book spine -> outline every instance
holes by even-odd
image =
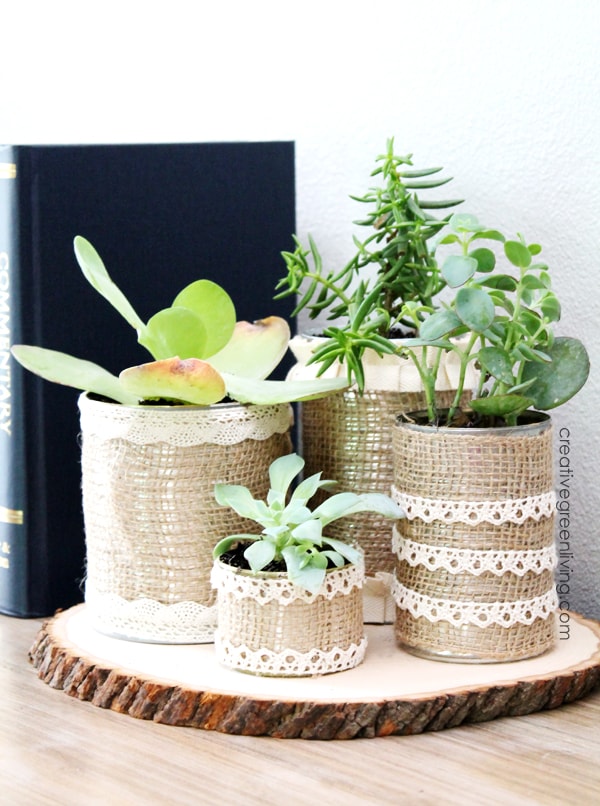
[[[30,616],[28,598],[28,559],[26,507],[25,440],[22,425],[22,415],[17,410],[22,374],[10,352],[11,345],[19,339],[20,327],[19,223],[17,148],[5,147],[0,150],[0,612],[11,615]]]

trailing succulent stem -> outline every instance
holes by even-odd
[[[407,314],[407,306],[412,306],[419,322],[424,312],[432,311],[435,299],[446,283],[429,248],[429,242],[445,225],[448,219],[436,219],[430,211],[444,209],[460,204],[460,200],[429,201],[421,198],[420,193],[446,184],[451,178],[437,178],[441,168],[413,169],[412,155],[402,156],[394,154],[394,140],[388,139],[386,153],[377,157],[378,165],[370,175],[382,178],[382,186],[370,188],[363,196],[352,196],[353,200],[371,207],[363,219],[353,222],[370,231],[364,239],[354,236],[355,254],[345,266],[336,271],[325,271],[315,240],[309,235],[307,250],[294,235],[296,250],[282,253],[288,274],[278,282],[276,299],[301,293],[294,315],[306,308],[312,320],[323,313],[336,322],[323,330],[329,340],[312,357],[311,362],[320,364],[320,374],[336,360],[346,363],[349,381],[355,381],[360,391],[364,389],[362,357],[366,349],[374,349],[379,355],[392,354],[395,349],[389,338],[398,330],[414,327],[413,317]],[[373,269],[374,275],[365,280],[364,272]]]

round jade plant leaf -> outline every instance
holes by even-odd
[[[523,244],[517,241],[507,241],[504,245],[504,250],[507,257],[512,264],[520,268],[527,268],[531,263],[532,255],[528,248]]]
[[[449,224],[452,230],[456,232],[476,232],[482,229],[479,221],[476,216],[468,213],[455,213],[450,219]]]
[[[454,288],[461,286],[474,275],[478,268],[478,263],[476,259],[472,257],[456,255],[450,255],[445,260],[441,269],[442,275],[450,287]]]
[[[517,414],[524,411],[534,404],[531,398],[513,394],[504,394],[474,399],[470,401],[470,405],[473,410],[483,415],[504,416]]]
[[[469,257],[476,260],[477,264],[477,271],[487,273],[492,272],[496,264],[496,257],[493,251],[485,247],[481,247],[470,251]]]
[[[486,330],[492,323],[495,317],[495,308],[493,300],[490,297],[483,289],[472,287],[460,289],[456,296],[456,312],[462,321],[470,330],[480,333]]]
[[[122,370],[119,377],[122,387],[129,393],[135,395],[141,400],[163,399],[197,405],[210,405],[221,401],[226,394],[224,381],[218,372],[206,362],[192,358],[184,360],[175,357],[164,360],[152,362]]]
[[[558,299],[555,294],[549,291],[541,298],[538,304],[545,319],[550,322],[556,322],[560,320],[561,314],[561,307]]]
[[[290,329],[288,323],[281,317],[271,316],[251,323],[244,321],[237,322],[230,340],[225,347],[209,358],[210,364],[220,371],[247,378],[264,379],[276,368],[287,351],[290,338]]]
[[[208,337],[204,321],[193,311],[184,307],[171,307],[158,312],[150,319],[139,336],[138,340],[152,355],[157,360],[170,358],[177,356],[183,359],[192,358],[200,358],[205,354]]]
[[[545,350],[552,360],[548,363],[532,362],[525,365],[522,375],[522,381],[534,380],[527,392],[533,400],[533,404],[537,409],[544,410],[555,408],[573,397],[583,386],[588,378],[590,366],[588,354],[583,344],[577,339],[566,337],[557,337],[550,348]]]
[[[181,307],[188,308],[200,317],[204,323],[206,334],[206,338],[203,354],[194,356],[198,358],[206,358],[213,355],[220,350],[227,344],[233,333],[236,321],[236,314],[234,305],[228,294],[218,285],[211,281],[203,279],[194,282],[187,286],[178,294],[173,303],[173,307]]]
[[[512,362],[507,352],[499,347],[489,346],[481,349],[477,356],[479,362],[483,368],[491,375],[507,385],[512,385],[514,381],[512,370]]]
[[[460,318],[452,310],[441,310],[431,315],[426,319],[422,323],[419,330],[420,340],[429,341],[434,341],[451,332],[462,325]]]

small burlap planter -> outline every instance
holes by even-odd
[[[210,586],[213,547],[223,534],[254,530],[254,525],[215,503],[214,483],[244,484],[260,499],[268,493],[268,467],[275,458],[291,452],[290,430],[292,415],[291,406],[245,406],[226,403],[208,407],[178,406],[149,406],[129,407],[95,400],[84,394],[79,399],[82,441],[82,487],[87,559],[86,564],[85,602],[97,630],[126,639],[166,643],[212,642],[216,625],[215,595]]]
[[[256,573],[215,561],[212,578],[218,597],[218,629],[215,635],[215,652],[220,663],[230,668],[263,676],[287,676],[294,677],[329,674],[350,669],[361,663],[365,656],[367,641],[364,633],[361,589],[364,577],[364,567],[353,565],[328,571],[323,586],[317,594],[312,594],[290,582],[285,573],[261,572]]]
[[[361,396],[355,388],[323,398],[302,403],[301,440],[306,476],[321,471],[324,478],[338,481],[334,492],[377,493],[389,494],[393,479],[392,433],[396,416],[402,412],[418,410],[425,405],[425,398],[418,373],[409,359],[392,356],[379,357],[373,350],[367,350],[364,357],[365,391]],[[390,624],[394,619],[394,602],[389,590],[394,568],[394,555],[392,551],[392,526],[390,520],[372,513],[357,513],[332,523],[327,530],[332,538],[355,541],[364,551],[367,580],[363,589],[365,622]],[[296,336],[289,345],[298,362],[287,377],[294,379],[306,378],[316,374],[319,365],[306,364],[312,353],[326,339],[310,336]],[[443,405],[450,405],[455,395],[453,390],[457,377],[454,354],[444,354],[438,380],[438,397]],[[347,368],[338,363],[328,370],[325,377],[345,375]],[[329,494],[320,490],[315,497],[314,502],[322,502]]]
[[[524,425],[492,429],[434,428],[398,420],[393,430],[394,472],[393,496],[408,515],[394,527],[395,576],[391,587],[396,604],[395,635],[399,645],[416,654],[441,660],[464,662],[507,662],[537,656],[554,646],[557,599],[554,582],[555,554],[551,421],[547,415],[526,412]]]

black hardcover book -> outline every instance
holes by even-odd
[[[12,343],[29,343],[59,350],[96,362],[115,373],[126,367],[152,359],[137,342],[135,332],[84,279],[73,253],[73,238],[81,234],[95,246],[111,275],[144,320],[171,303],[178,291],[191,281],[205,277],[221,284],[234,299],[239,319],[255,320],[274,313],[290,321],[294,300],[273,301],[274,288],[284,266],[279,252],[293,247],[291,236],[295,229],[294,143],[290,142],[259,142],[251,143],[218,143],[15,146],[0,147],[0,613],[24,617],[44,616],[82,601],[85,553],[80,487],[77,391],[46,382],[23,370],[8,352]],[[285,364],[274,377],[284,377]]]

